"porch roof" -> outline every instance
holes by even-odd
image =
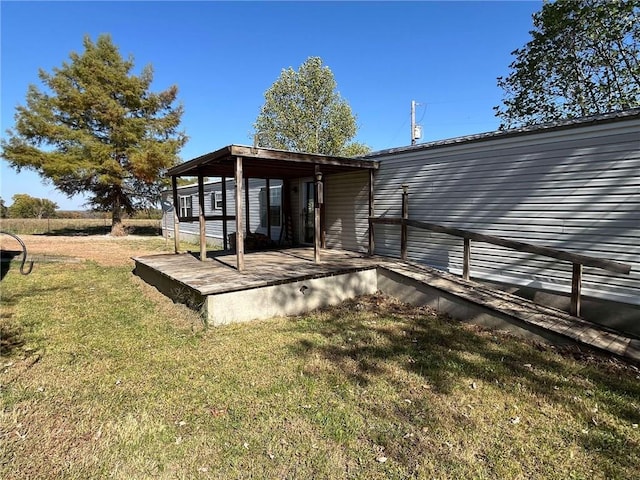
[[[208,153],[171,168],[167,173],[171,177],[188,176],[233,177],[236,159],[240,156],[243,160],[243,176],[250,178],[269,178],[288,179],[314,176],[316,165],[324,175],[342,172],[362,170],[375,170],[379,168],[379,161],[295,152],[239,145],[229,145],[213,152]]]

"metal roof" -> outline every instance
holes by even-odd
[[[373,152],[364,156],[365,159],[381,156],[386,156],[391,154],[408,152],[440,147],[470,143],[506,137],[510,137],[571,128],[593,124],[598,124],[619,121],[634,118],[640,118],[640,107],[631,109],[584,117],[522,127],[518,128],[488,132],[423,143],[409,146],[397,147]]]
[[[241,157],[243,161],[243,176],[249,178],[297,178],[313,176],[317,165],[324,175],[335,173],[378,168],[380,163],[372,160],[330,156],[317,154],[301,153],[256,147],[237,145],[230,145],[213,152],[208,153],[173,167],[166,174],[170,176],[189,176],[232,177],[234,173],[236,158]]]

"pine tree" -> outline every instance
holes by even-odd
[[[186,140],[185,134],[178,130],[183,110],[181,105],[174,106],[178,91],[176,85],[156,94],[149,90],[153,77],[152,66],[146,66],[139,75],[133,74],[133,57],[124,60],[108,35],[101,35],[94,44],[89,37],[85,37],[83,53],[70,53],[70,61],[48,73],[41,69],[38,76],[46,88],[43,92],[33,85],[29,86],[25,106],[17,106],[14,129],[8,132],[8,138],[2,141],[2,157],[18,170],[25,168],[33,169],[67,195],[88,194],[88,203],[93,209],[112,212],[112,233],[122,232],[122,215],[155,205],[162,187],[159,179],[167,169],[176,164],[178,152]]]

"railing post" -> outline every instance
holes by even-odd
[[[470,260],[471,256],[470,239],[465,237],[464,239],[463,260],[463,280],[470,280]]]
[[[401,259],[406,261],[407,257],[407,238],[408,234],[406,221],[408,218],[408,184],[402,184],[402,213],[401,236]]]
[[[583,267],[582,264],[577,263],[573,263],[572,284],[571,298],[571,302],[570,311],[571,315],[578,317],[580,316],[581,298],[581,287]]]

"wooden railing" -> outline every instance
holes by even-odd
[[[403,190],[402,217],[369,217],[370,231],[375,224],[392,225],[399,225],[401,229],[401,256],[402,260],[407,260],[407,242],[408,234],[407,227],[411,227],[463,238],[463,278],[469,281],[471,266],[471,241],[483,242],[508,248],[521,252],[530,253],[573,263],[570,313],[575,316],[580,316],[581,291],[583,266],[593,267],[616,273],[629,274],[632,266],[610,260],[602,259],[551,248],[479,233],[467,230],[439,225],[432,223],[408,219],[408,199],[406,189]]]

